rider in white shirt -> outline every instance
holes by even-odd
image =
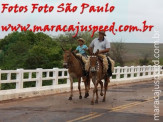
[[[102,54],[107,55],[110,49],[110,42],[104,37],[106,36],[105,31],[100,31],[99,34],[99,38],[95,38],[91,43],[89,47],[89,50],[93,51],[93,53],[96,53],[97,50],[99,50],[99,54]],[[108,77],[112,76],[111,65],[111,63],[109,59],[107,58],[109,66],[108,71],[107,69],[107,73]]]

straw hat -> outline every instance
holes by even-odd
[[[102,35],[106,36],[105,31],[101,30],[103,31],[99,31],[99,34],[104,34]]]
[[[85,40],[82,38],[80,38],[76,41],[83,41],[81,42],[85,43]]]

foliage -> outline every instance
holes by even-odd
[[[115,42],[113,42],[111,46],[112,46],[111,49],[111,57],[115,60],[116,64],[116,65],[123,66],[124,66],[124,54],[126,53],[126,49],[124,43],[123,44],[122,40]]]
[[[72,50],[75,50],[78,44],[77,40],[78,38],[82,38],[86,40],[86,43],[85,43],[88,47],[90,43],[94,38],[95,38],[99,35],[96,33],[95,33],[93,38],[91,37],[91,33],[87,32],[79,32],[79,33],[74,39],[73,37],[74,33],[68,33],[62,34],[58,36],[53,37],[54,42],[55,41],[60,45],[61,45],[66,49],[72,48]]]
[[[29,69],[33,69],[41,67],[42,68],[46,68],[61,67],[62,53],[61,49],[57,44],[55,41],[53,41],[51,37],[43,33],[35,33],[28,31],[24,32],[14,32],[10,34],[0,41],[0,50],[2,50],[0,53],[0,65],[1,69],[15,69],[20,68]]]
[[[57,36],[52,37],[46,34],[42,33],[34,33],[30,31],[25,31],[27,32],[15,32],[8,34],[5,38],[0,40],[0,69],[5,70],[14,70],[19,68],[28,69],[33,69],[40,68],[49,69],[54,67],[58,67],[60,68],[62,67],[62,63],[63,57],[62,58],[63,51],[61,50],[61,46],[62,46],[66,49],[72,48],[74,51],[78,44],[77,40],[78,38],[82,38],[86,40],[86,45],[89,46],[90,42],[99,35],[96,32],[93,38],[91,38],[91,33],[87,32],[78,32],[80,33],[76,36],[78,37],[73,38],[74,33],[67,33],[61,34]],[[146,65],[151,64],[153,63],[148,60],[152,58],[147,55],[143,55],[143,59],[140,59],[140,54],[145,51],[150,53],[152,49],[153,51],[153,45],[149,45],[143,44],[145,45],[131,44],[124,44],[122,40],[119,41],[111,43],[111,47],[110,56],[115,60],[116,64],[116,66],[122,66],[129,62],[129,60],[132,64],[134,60],[135,61],[137,66],[138,65]],[[1,84],[2,89],[15,88],[15,84]],[[31,87],[35,86],[35,85],[34,81],[33,83],[26,83],[25,82],[24,87]],[[49,85],[53,83],[50,81],[45,81],[44,80],[43,85]],[[161,56],[160,60],[160,64],[163,64],[163,59]],[[65,78],[64,80],[59,81],[61,84],[66,82]],[[128,53],[128,61],[124,60],[125,58],[126,60],[126,53]],[[147,51],[146,48],[151,50]],[[139,52],[137,51],[140,50],[143,52]],[[149,54],[152,55],[153,57],[153,54]]]
[[[149,58],[149,54],[144,54],[143,57],[143,59],[140,59],[139,62],[140,65],[148,65],[150,62],[148,58]]]
[[[61,45],[68,49],[71,48],[74,50],[78,44],[77,39],[81,37],[85,39],[87,45],[92,41],[91,34],[92,33],[84,32],[80,32],[77,37],[74,38],[72,37],[73,33],[59,34],[61,35],[52,38],[52,37],[43,33],[34,33],[30,31],[25,31],[27,32],[15,32],[8,34],[5,38],[0,41],[0,68],[3,70],[14,70],[19,68],[28,69],[33,69],[40,68],[49,69],[55,67],[62,67],[62,59],[63,59],[62,55],[63,51],[61,49]],[[1,84],[1,89],[11,89],[16,87],[15,84]],[[24,82],[24,87],[33,87],[35,86],[35,82],[29,82],[25,83]],[[50,85],[52,81],[46,81],[42,83],[44,84],[42,85]],[[63,81],[59,81],[59,83],[64,83],[65,81],[64,79]],[[98,36],[95,34],[96,35],[94,38]]]

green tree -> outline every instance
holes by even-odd
[[[51,37],[43,33],[35,33],[28,31],[24,32],[14,32],[10,34],[0,41],[0,65],[1,69],[15,69],[19,68],[32,69],[39,68],[37,67],[46,68],[61,67],[62,53],[61,49],[58,43],[54,41],[53,41]]]

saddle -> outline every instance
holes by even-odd
[[[100,54],[98,54],[99,59],[102,60],[103,68],[103,72],[106,73],[108,69],[109,66],[107,65],[109,65],[108,62],[106,55]]]
[[[110,73],[114,72],[114,68],[115,64],[114,60],[113,60],[108,56],[102,54],[98,54],[98,58],[99,56],[100,58],[103,62],[103,68],[104,66],[103,71],[105,72],[109,72],[109,74],[113,75]]]
[[[73,53],[73,55],[77,58],[80,63],[82,67],[83,72],[84,74],[85,70],[86,58],[80,54],[77,54]]]

